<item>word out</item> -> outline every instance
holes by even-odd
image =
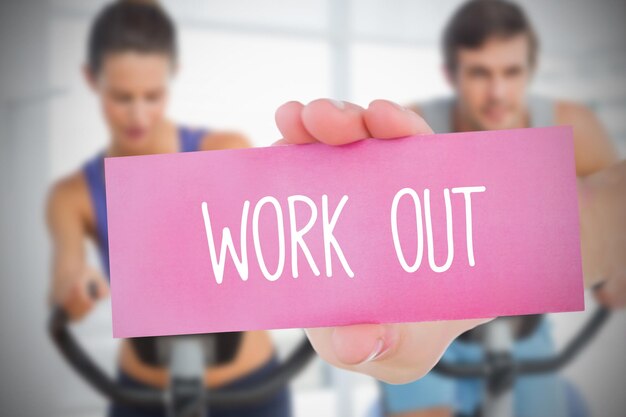
[[[446,262],[440,266],[436,265],[434,256],[432,223],[430,201],[430,189],[424,189],[424,220],[422,216],[422,211],[419,197],[416,191],[410,188],[404,188],[394,195],[391,210],[391,228],[394,247],[399,263],[406,272],[413,273],[419,269],[423,257],[424,247],[424,239],[423,220],[426,226],[426,235],[429,267],[435,272],[439,273],[444,272],[450,268],[454,257],[453,226],[450,193],[448,188],[444,188],[444,196],[446,220],[447,254]],[[399,237],[397,217],[398,206],[400,201],[406,195],[414,201],[417,239],[415,262],[409,266],[403,253]],[[466,224],[466,242],[469,265],[475,267],[475,262],[473,246],[472,217],[472,210],[471,193],[487,191],[485,186],[476,186],[474,187],[460,187],[452,189],[452,193],[459,193],[464,195]]]

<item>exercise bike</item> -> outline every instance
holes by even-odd
[[[515,326],[515,321],[521,318],[507,317],[498,318],[465,334],[465,338],[473,342],[480,343],[484,348],[485,353],[483,362],[458,364],[441,360],[434,368],[434,372],[452,378],[466,378],[481,379],[485,381],[484,387],[483,402],[477,412],[479,417],[514,417],[513,386],[517,378],[521,376],[545,374],[559,371],[570,363],[585,348],[607,321],[610,316],[610,311],[600,306],[588,321],[560,352],[550,357],[546,358],[527,360],[517,360],[513,358],[512,352],[515,341],[532,333],[539,324],[541,316],[531,316],[527,318],[531,325],[521,326]]]
[[[98,366],[83,349],[70,330],[68,316],[62,308],[56,307],[52,310],[48,325],[48,330],[53,341],[59,351],[74,370],[91,386],[110,401],[141,409],[166,409],[170,417],[206,417],[210,406],[226,408],[236,406],[258,404],[276,394],[308,364],[315,352],[305,336],[286,360],[271,372],[266,380],[249,388],[212,391],[206,388],[204,382],[204,369],[215,362],[216,342],[217,334],[160,337],[156,341],[161,355],[170,375],[168,388],[164,390],[152,388],[130,388],[121,386]]]
[[[212,363],[216,336],[211,334],[167,337],[161,338],[161,350],[165,355],[170,373],[170,384],[166,390],[122,387],[96,365],[81,347],[68,327],[68,318],[63,309],[56,307],[51,313],[48,330],[57,348],[75,371],[89,384],[100,393],[112,401],[139,408],[166,408],[171,417],[195,417],[206,416],[208,406],[226,407],[255,404],[269,398],[280,390],[305,367],[314,355],[314,351],[307,339],[303,339],[287,359],[262,383],[247,389],[215,392],[205,389],[203,370]],[[533,326],[539,323],[536,315],[534,322],[523,330],[510,324],[517,318],[502,317],[467,333],[464,337],[483,344],[486,353],[484,362],[457,364],[440,361],[433,371],[445,376],[455,378],[480,378],[485,380],[485,400],[479,412],[480,417],[513,417],[513,395],[512,388],[516,378],[524,375],[552,373],[564,368],[586,347],[610,317],[610,311],[600,307],[560,353],[548,358],[519,361],[513,358],[512,351],[515,340],[534,330]]]

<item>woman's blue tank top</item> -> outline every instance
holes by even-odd
[[[83,171],[87,181],[93,207],[95,212],[97,241],[103,270],[108,278],[110,272],[106,202],[104,168],[104,152],[101,152],[84,165]],[[238,351],[242,337],[240,332],[219,333],[215,347],[214,365],[232,361]],[[159,362],[158,351],[155,337],[143,337],[130,339],[141,361],[152,366],[162,366],[163,364]],[[179,145],[180,152],[190,152],[199,150],[202,139],[208,131],[178,127]]]
[[[109,277],[109,254],[108,235],[104,170],[104,152],[100,152],[83,166],[83,172],[87,181],[92,205],[95,212],[97,242],[102,267],[107,277]],[[207,130],[178,127],[178,134],[180,142],[180,152],[190,152],[199,150],[201,143],[203,137],[207,134]]]

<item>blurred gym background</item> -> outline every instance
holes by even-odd
[[[286,0],[172,0],[163,2],[180,28],[181,69],[173,87],[172,117],[187,124],[241,130],[258,146],[267,146],[280,136],[273,122],[274,109],[287,100],[307,101],[320,97],[347,99],[365,106],[373,98],[385,98],[405,103],[449,93],[441,72],[439,36],[445,22],[460,0],[330,0],[322,1]],[[27,0],[2,3],[0,10],[0,325],[0,407],[2,416],[100,416],[106,403],[68,369],[50,343],[45,332],[46,298],[49,279],[49,247],[42,213],[46,191],[51,182],[75,168],[104,145],[108,137],[96,103],[81,77],[88,24],[102,4],[101,0]],[[542,46],[534,90],[544,95],[579,101],[591,107],[599,116],[624,157],[626,153],[626,1],[548,0],[521,1],[538,31]],[[626,414],[626,318],[623,312],[616,315],[589,349],[564,374],[581,389],[596,416],[617,416]],[[374,380],[333,369],[316,359],[294,383],[296,416],[364,416],[378,395]],[[111,336],[110,305],[106,302],[76,330],[93,356],[113,373],[116,342]],[[587,313],[552,315],[557,344],[563,344],[583,322]],[[273,331],[279,350],[284,356],[303,335],[300,330]],[[588,299],[588,311],[593,309],[593,300]]]

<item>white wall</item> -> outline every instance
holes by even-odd
[[[44,330],[44,322],[47,312],[45,298],[48,282],[46,259],[47,247],[43,234],[44,227],[42,207],[48,181],[48,99],[55,94],[46,83],[48,59],[45,43],[47,20],[46,10],[40,8],[41,4],[31,2],[11,3],[2,2],[0,6],[0,260],[0,327],[2,331],[0,338],[0,413],[4,416],[24,416],[43,415],[58,396],[51,378],[63,365],[57,360]]]

